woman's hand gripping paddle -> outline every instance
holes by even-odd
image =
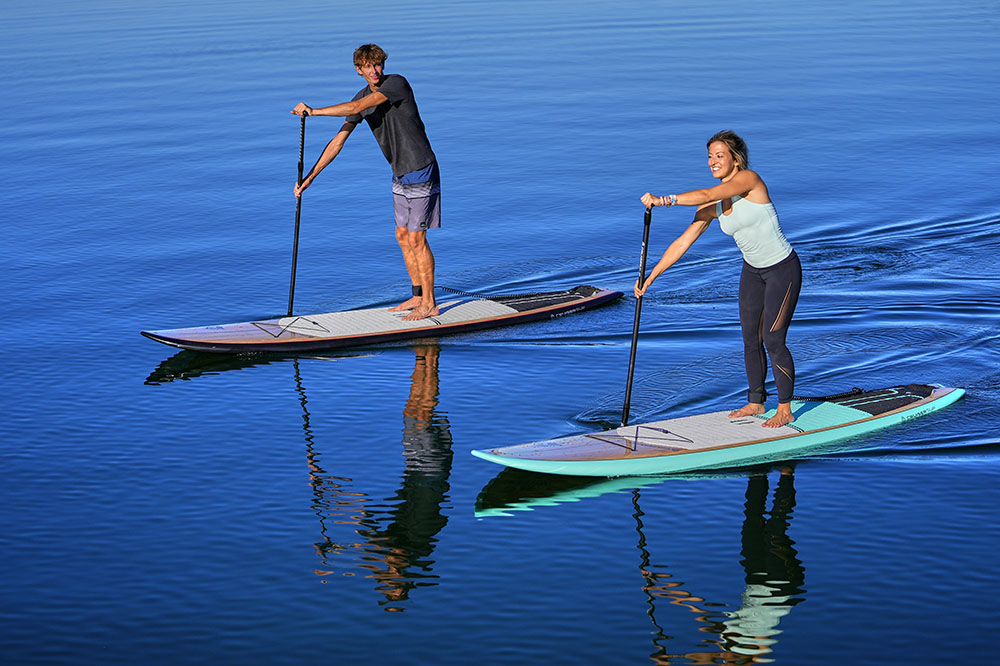
[[[642,301],[642,296],[638,296],[636,300],[630,357],[621,426],[623,427],[628,425],[631,394],[636,356]],[[644,226],[638,282],[639,286],[644,283],[648,241],[651,223],[652,208],[647,208],[644,217]]]
[[[300,226],[301,206],[302,197],[300,193],[297,197],[294,232],[293,248],[291,268],[291,275],[287,316],[292,316],[297,260],[297,252]],[[304,111],[301,115],[300,146],[298,168],[298,183],[300,187],[303,181],[304,159],[305,125],[307,115]]]

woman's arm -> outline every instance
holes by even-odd
[[[769,203],[770,201],[766,185],[756,172],[748,170],[743,170],[738,172],[729,180],[710,188],[693,190],[679,194],[662,196],[658,197],[648,193],[641,198],[647,206],[653,205],[660,206],[680,205],[687,206],[699,206],[735,196],[741,196],[755,203]]]
[[[641,297],[657,277],[677,262],[703,233],[707,230],[715,216],[715,204],[702,206],[697,212],[694,220],[684,232],[670,245],[641,286],[637,279],[634,289],[635,297]]]

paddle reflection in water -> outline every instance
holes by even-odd
[[[451,433],[447,417],[434,411],[438,404],[438,363],[440,348],[435,342],[414,346],[415,361],[408,398],[403,408],[403,444],[405,464],[401,486],[395,495],[383,502],[389,508],[375,507],[369,496],[351,489],[351,479],[332,475],[320,467],[309,422],[306,396],[296,368],[297,387],[302,404],[311,482],[315,498],[314,508],[320,521],[323,540],[314,544],[324,566],[315,573],[325,577],[337,572],[351,576],[355,567],[376,581],[376,588],[385,598],[380,602],[387,611],[403,611],[399,602],[406,601],[413,588],[437,584],[431,557],[437,541],[436,536],[448,521],[441,508],[448,497],[450,472],[453,458]],[[340,525],[349,525],[360,541],[339,542],[329,535],[327,518]]]
[[[738,610],[725,612],[717,610],[721,604],[713,603],[684,589],[685,583],[673,580],[671,573],[654,573],[644,534],[638,488],[632,493],[641,557],[641,570],[649,606],[647,612],[656,630],[656,651],[649,656],[654,662],[662,664],[748,664],[773,661],[768,655],[773,653],[780,620],[797,604],[804,600],[804,569],[787,531],[795,501],[792,467],[785,467],[780,472],[771,512],[767,513],[768,477],[764,474],[749,476],[747,485],[744,522],[742,528],[742,561],[746,584]],[[705,640],[707,651],[671,652],[666,644],[668,637],[655,618],[657,600],[663,598],[692,612],[704,631],[719,637]]]

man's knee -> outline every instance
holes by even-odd
[[[424,231],[416,232],[410,231],[406,233],[405,241],[412,250],[419,250],[428,247],[426,236],[426,232]]]

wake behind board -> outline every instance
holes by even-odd
[[[460,298],[439,304],[440,315],[414,321],[401,320],[406,312],[389,312],[388,308],[361,309],[314,315],[293,316],[232,324],[140,332],[146,337],[173,346],[196,351],[223,353],[268,352],[278,353],[326,350],[467,332],[546,319],[591,309],[611,303],[622,297],[621,292],[579,285],[571,290],[520,295]]]
[[[729,418],[728,412],[718,412],[622,427],[604,432],[572,436],[486,450],[472,450],[473,455],[505,466],[542,473],[584,476],[625,476],[673,473],[734,466],[789,458],[818,446],[904,422],[938,410],[956,401],[964,395],[965,389],[917,384],[868,391],[857,390],[842,395],[816,399],[792,399],[791,407],[796,421],[778,428],[764,428],[762,424],[774,411],[759,416]]]

